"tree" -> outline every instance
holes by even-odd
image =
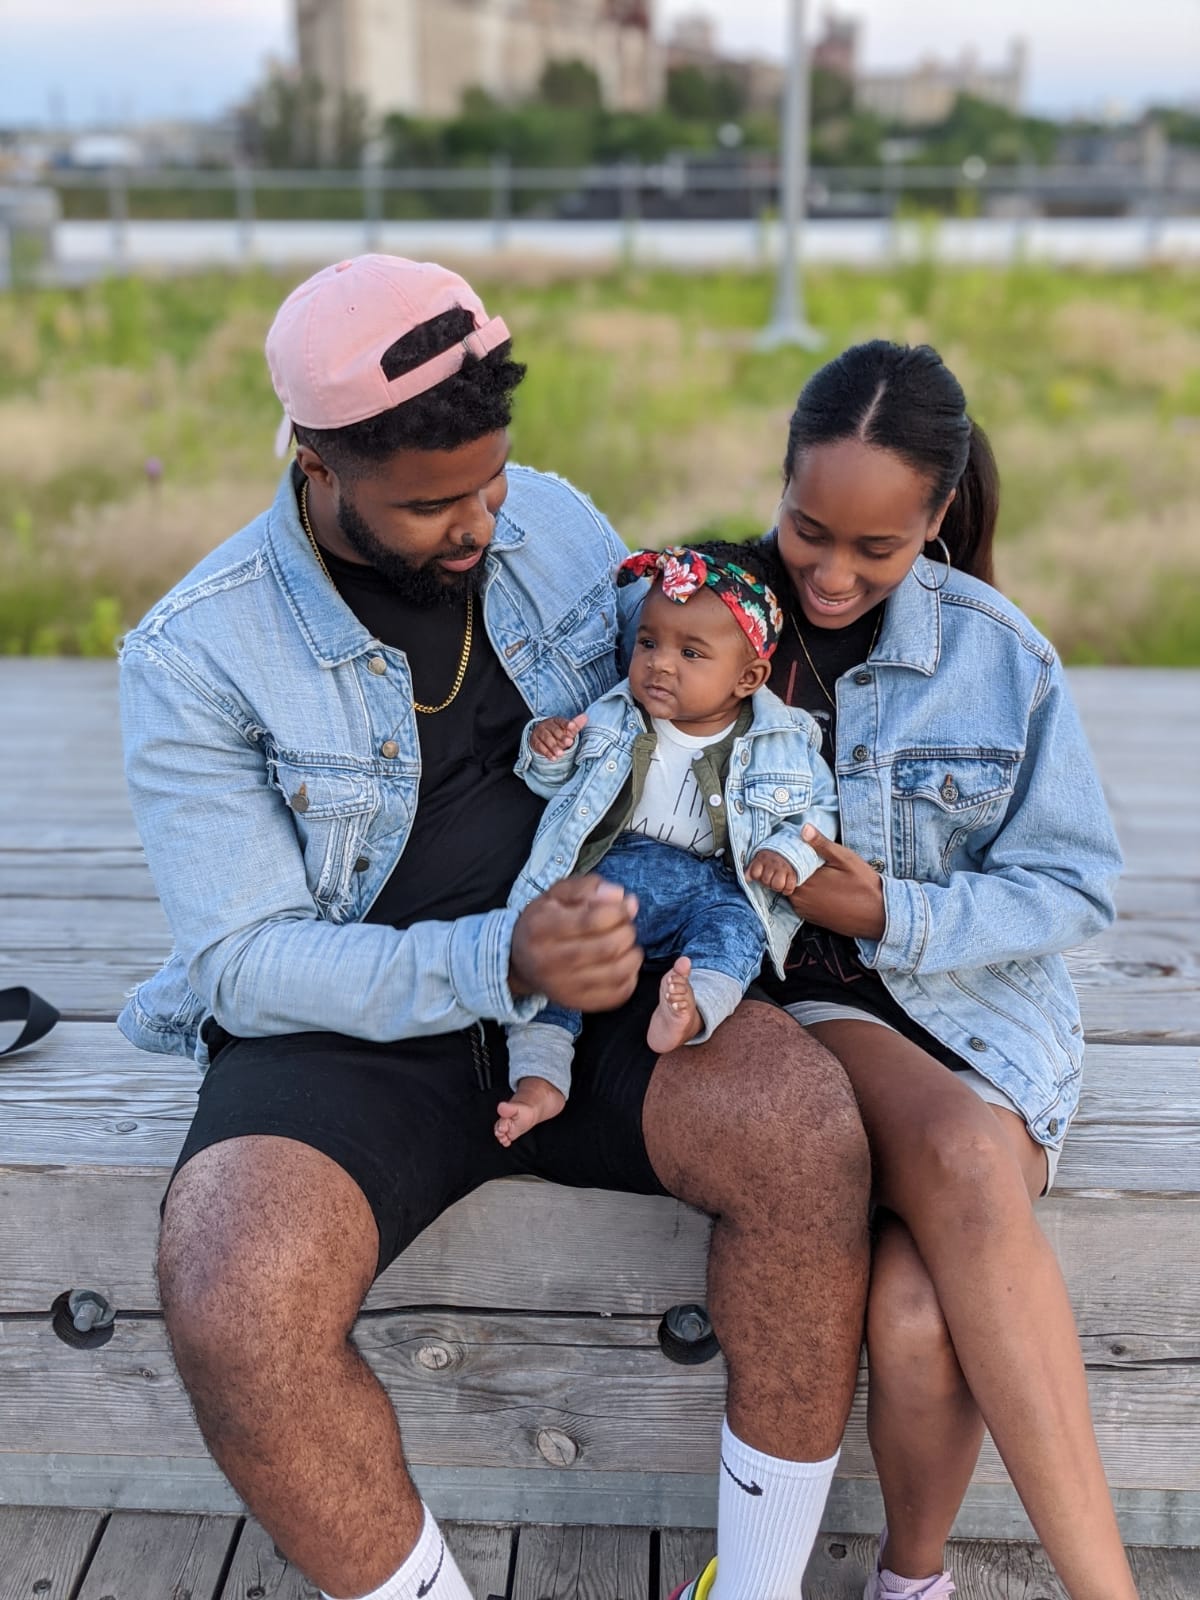
[[[592,67],[577,59],[548,61],[542,73],[536,98],[542,105],[569,110],[598,110],[602,102],[600,79]]]

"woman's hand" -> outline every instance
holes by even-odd
[[[529,743],[532,751],[545,759],[558,760],[571,749],[587,720],[586,714],[582,713],[573,718],[549,717],[537,723],[530,733]]]
[[[886,921],[882,877],[853,851],[830,840],[810,824],[802,828],[802,837],[821,858],[824,864],[790,895],[790,903],[800,917],[835,932],[855,937],[879,939],[885,934]]]

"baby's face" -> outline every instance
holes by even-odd
[[[699,590],[683,604],[668,600],[657,583],[644,601],[629,673],[630,685],[637,702],[653,717],[671,721],[684,731],[696,734],[719,731],[735,716],[744,696],[754,688],[756,654],[727,607],[708,589]]]

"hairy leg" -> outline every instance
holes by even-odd
[[[642,1112],[648,1152],[660,1179],[671,1192],[715,1217],[709,1265],[709,1311],[729,1366],[728,1418],[734,1433],[755,1449],[788,1460],[814,1461],[829,1458],[839,1446],[855,1386],[864,1314],[868,1252],[866,1222],[870,1167],[862,1127],[846,1078],[831,1056],[778,1009],[746,1000],[707,1042],[660,1058]]]
[[[868,1022],[837,1021],[816,1025],[813,1031],[835,1052],[850,1077],[871,1145],[878,1201],[904,1222],[933,1284],[959,1365],[1047,1553],[1073,1600],[1134,1600],[1135,1595],[1092,1427],[1083,1362],[1068,1297],[1054,1254],[1034,1219],[1030,1191],[1044,1182],[1044,1158],[1022,1129],[1018,1139],[986,1103],[915,1045]]]
[[[325,1155],[290,1139],[259,1136],[229,1140],[201,1151],[179,1172],[168,1198],[160,1241],[159,1274],[166,1322],[177,1364],[207,1444],[232,1484],[290,1560],[321,1588],[334,1595],[361,1595],[378,1586],[399,1567],[419,1536],[423,1512],[404,1462],[398,1425],[389,1399],[349,1339],[355,1318],[374,1275],[378,1249],[377,1229],[367,1201],[349,1176]]]

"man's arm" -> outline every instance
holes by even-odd
[[[369,924],[323,921],[306,881],[303,854],[290,810],[270,781],[264,753],[254,737],[160,636],[130,644],[122,661],[121,692],[127,775],[135,817],[149,864],[191,986],[231,1034],[257,1036],[315,1029],[380,1040],[451,1031],[485,1016],[511,1022],[533,1017],[550,993],[584,1009],[621,1002],[605,998],[592,966],[610,958],[615,945],[618,970],[634,945],[622,904],[585,900],[561,904],[549,896],[525,910],[514,966],[514,936],[519,914],[506,909],[400,930]]]

